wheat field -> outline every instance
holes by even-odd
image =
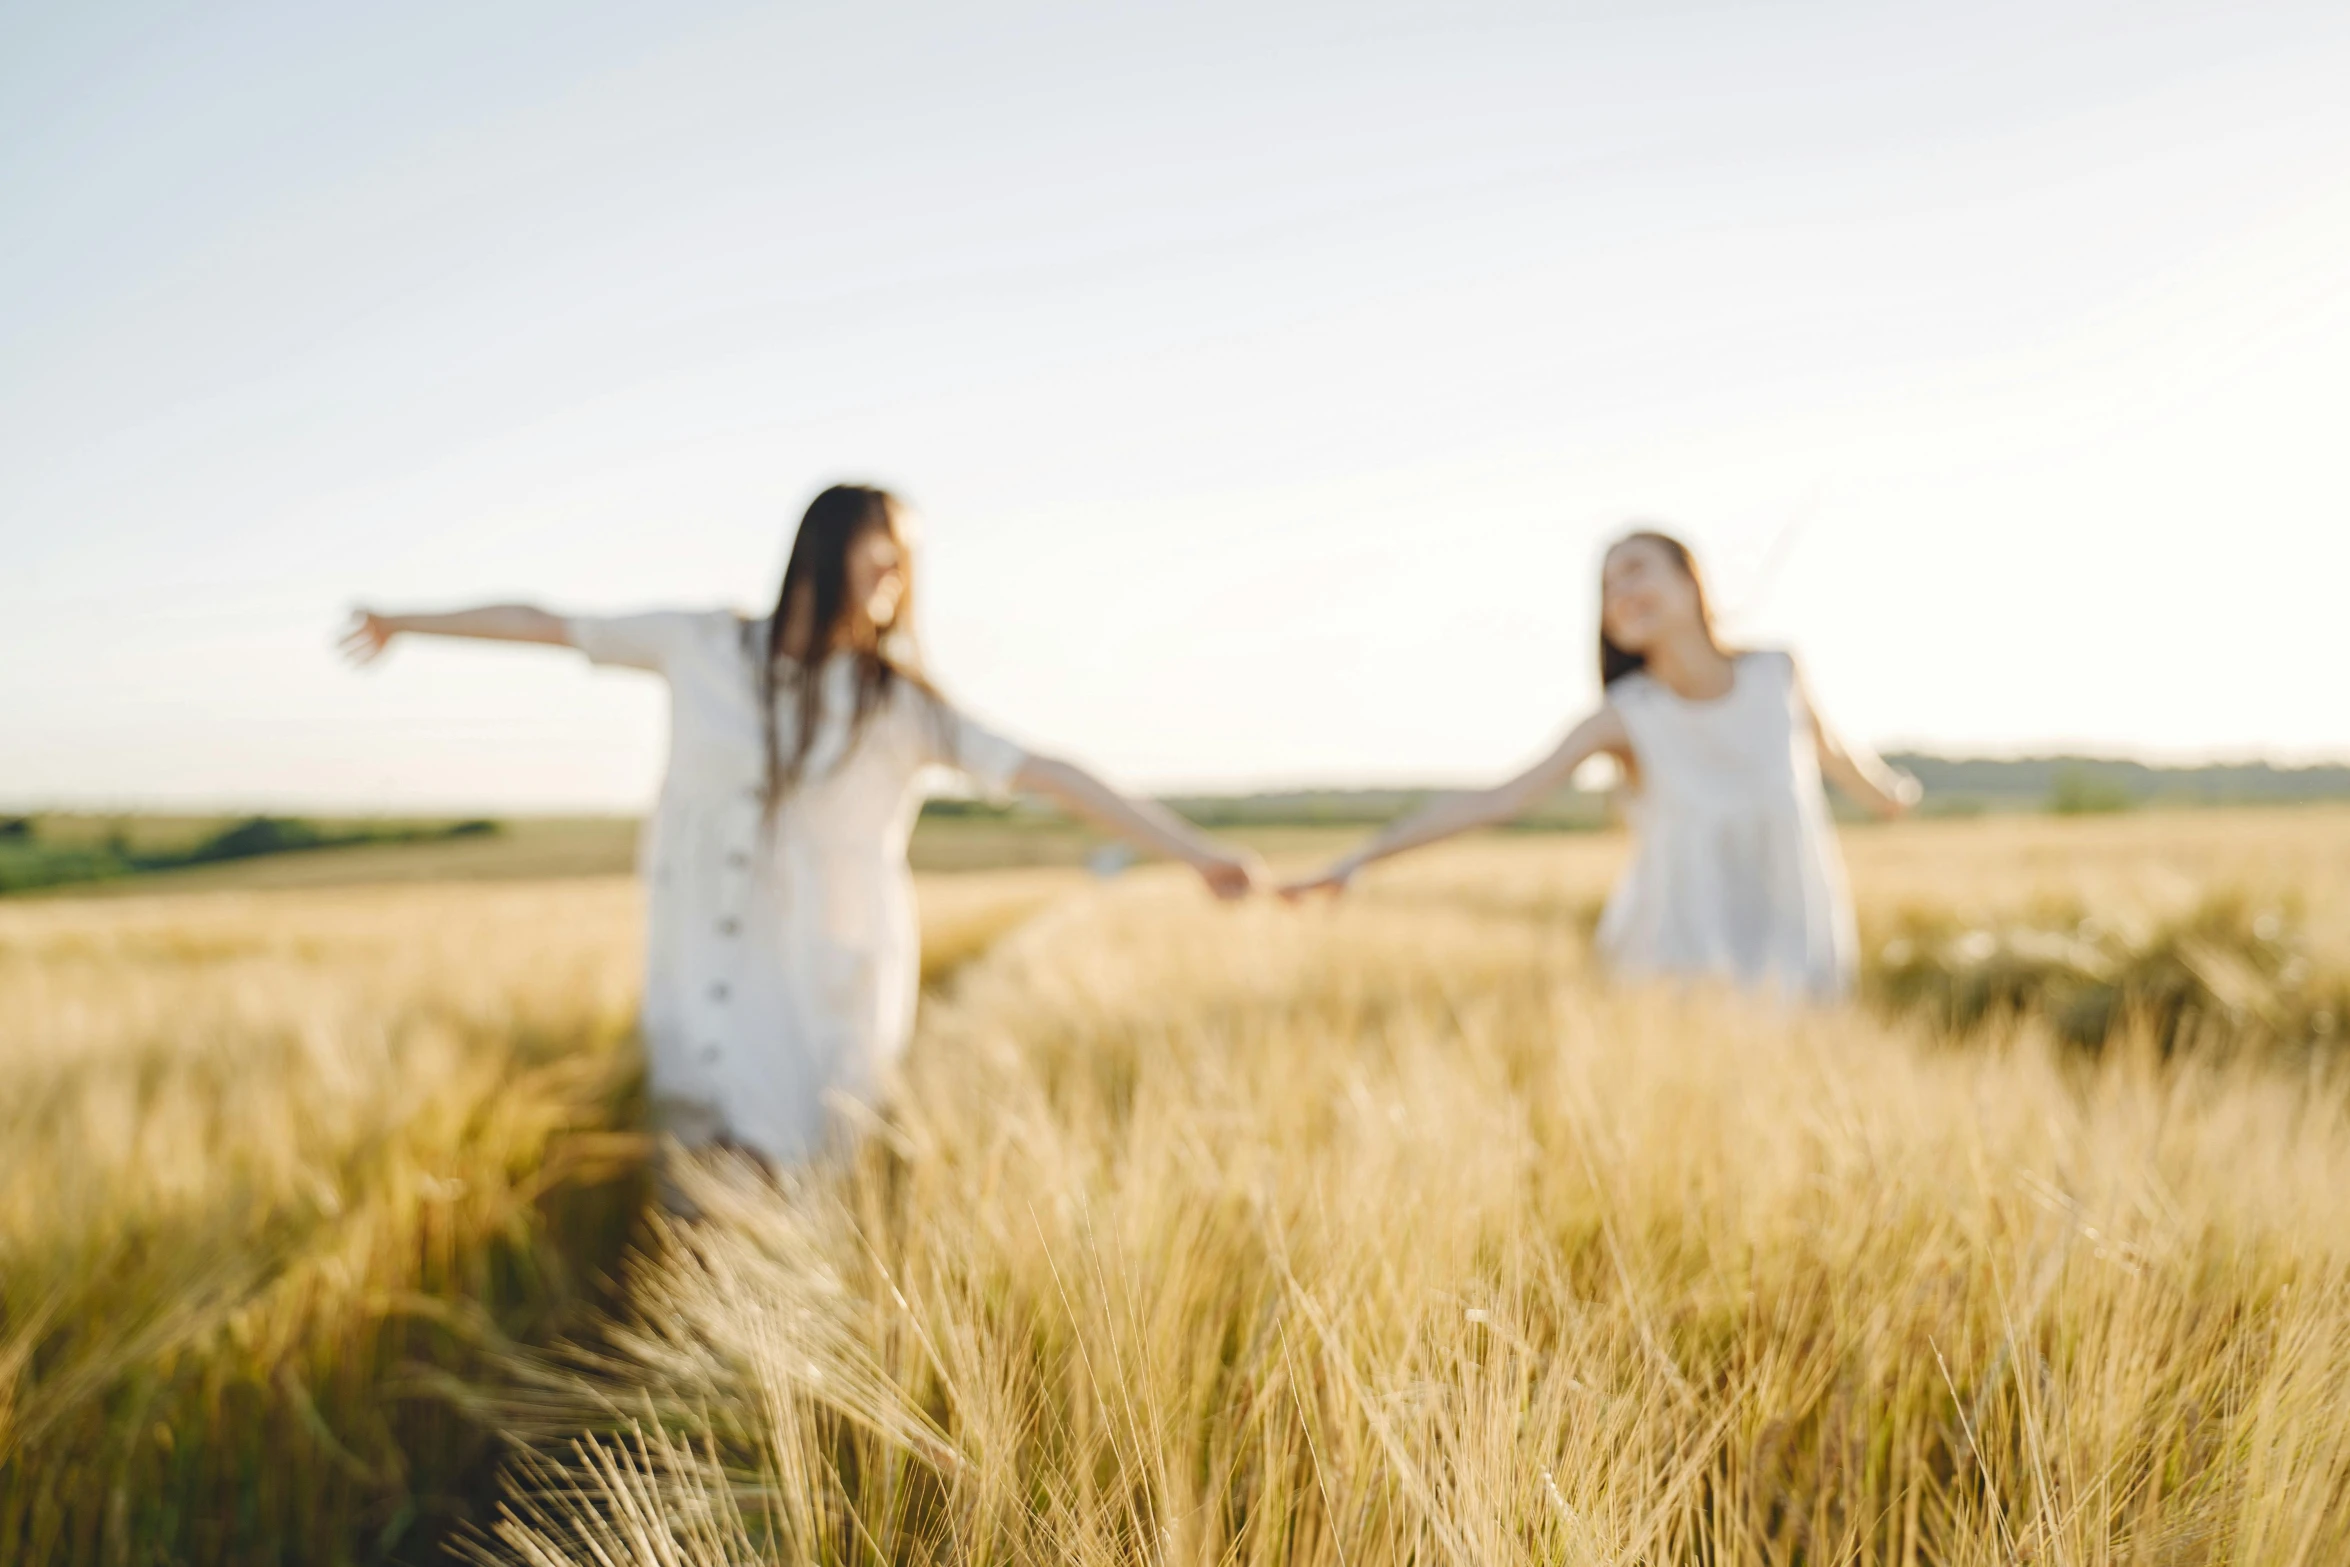
[[[2350,1103],[2331,1047],[2158,1053],[2128,1028],[2091,1056],[2025,1014],[1962,1043],[1878,1007],[1789,1013],[1717,996],[1614,992],[1590,971],[1585,932],[1623,844],[1598,836],[1488,838],[1390,867],[1336,907],[1222,909],[1155,869],[1101,884],[1053,871],[934,877],[922,886],[932,989],[901,1091],[852,1154],[777,1182],[718,1157],[683,1171],[702,1220],[649,1216],[633,1109],[634,891],[615,880],[26,903],[0,911],[0,1558],[33,1562],[436,1560],[675,1565],[772,1561],[2330,1563],[2350,1553]],[[2151,929],[2228,894],[2294,930],[2294,964],[2350,972],[2350,811],[1930,822],[1847,835],[1869,943],[1917,918],[2084,917]]]

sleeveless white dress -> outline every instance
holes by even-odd
[[[1715,979],[1796,998],[1832,1000],[1848,992],[1857,944],[1848,889],[1818,767],[1815,732],[1788,654],[1765,650],[1736,657],[1731,690],[1714,701],[1683,698],[1641,671],[1610,684],[1606,695],[1628,732],[1640,779],[1629,803],[1636,849],[1603,914],[1597,944],[1612,969],[1625,976]]]

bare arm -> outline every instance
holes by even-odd
[[[1818,760],[1823,776],[1847,796],[1882,819],[1893,819],[1905,814],[1923,795],[1917,779],[1888,765],[1869,747],[1846,742],[1824,719],[1799,668],[1797,676],[1798,691],[1814,728]]]
[[[1011,780],[1013,788],[1046,796],[1073,812],[1140,848],[1165,855],[1191,865],[1218,897],[1229,899],[1246,895],[1262,874],[1254,856],[1227,848],[1206,836],[1185,819],[1153,801],[1128,797],[1077,765],[1061,759],[1031,755],[1021,765]]]
[[[1358,871],[1370,863],[1484,826],[1511,820],[1527,812],[1567,783],[1574,771],[1589,757],[1603,751],[1625,751],[1630,738],[1614,708],[1605,706],[1575,726],[1551,753],[1519,775],[1490,788],[1444,795],[1392,824],[1313,878],[1283,887],[1284,896],[1294,897],[1316,890],[1340,891]]]
[[[534,606],[515,604],[483,607],[440,614],[386,614],[362,607],[355,609],[341,640],[342,652],[355,664],[365,665],[381,657],[395,637],[406,633],[567,646],[571,640],[565,620]]]

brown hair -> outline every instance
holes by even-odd
[[[1679,540],[1656,529],[1640,528],[1626,534],[1610,545],[1607,554],[1633,542],[1646,542],[1659,548],[1693,585],[1699,623],[1709,643],[1719,649],[1705,586],[1693,552]],[[1645,668],[1645,655],[1628,651],[1617,645],[1606,633],[1603,607],[1599,637],[1599,660],[1603,689],[1625,676]]]
[[[897,524],[902,504],[887,489],[846,484],[829,487],[812,500],[799,525],[758,662],[757,682],[766,762],[761,801],[770,815],[801,781],[822,715],[822,672],[830,655],[844,652],[855,660],[853,704],[849,716],[849,743],[853,745],[864,724],[901,681],[929,695],[911,640],[913,596],[912,563]],[[875,626],[865,605],[848,602],[848,559],[853,548],[875,529],[888,533],[901,547],[900,572],[905,584],[890,624]],[[787,756],[778,727],[777,699],[786,674],[791,679],[797,720]]]

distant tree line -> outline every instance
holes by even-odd
[[[2350,766],[2338,763],[2286,768],[2264,763],[2222,763],[2173,767],[2123,760],[2064,755],[2005,759],[1954,759],[1919,753],[1895,753],[1887,759],[1918,776],[1929,799],[1990,809],[2045,808],[2069,815],[2153,805],[2188,806],[2271,804],[2350,798]]]
[[[2231,763],[2169,768],[2132,761],[2070,756],[2005,759],[1959,759],[1901,751],[1887,759],[1917,776],[1926,789],[1926,808],[1930,814],[2044,810],[2064,814],[2084,814],[2153,806],[2205,806],[2271,804],[2350,798],[2350,764],[2280,767],[2264,763]],[[1244,795],[1180,797],[1166,802],[1208,827],[1381,823],[1425,801],[1436,789],[1299,790]],[[1602,825],[1609,818],[1603,796],[1569,791],[1548,802],[1521,824],[1537,830],[1571,830]]]
[[[433,824],[349,823],[323,824],[295,817],[253,816],[230,822],[183,845],[139,848],[119,826],[93,841],[77,837],[56,838],[46,832],[38,816],[0,817],[0,893],[168,870],[283,853],[362,845],[444,841],[498,833],[502,824],[486,818]]]
[[[2062,814],[2086,814],[2152,806],[2206,806],[2276,804],[2350,798],[2350,765],[2333,763],[2291,768],[2256,762],[2169,767],[2124,760],[2075,756],[1968,759],[1899,751],[1887,759],[1917,776],[1925,788],[1928,814],[1965,814],[1987,811],[2050,811]],[[1165,802],[1208,827],[1372,824],[1389,820],[1441,791],[1424,787],[1345,790],[1293,790],[1240,795],[1171,797]],[[1604,825],[1609,818],[1604,796],[1567,790],[1529,815],[1521,825],[1536,830],[1574,830]],[[932,811],[1015,816],[1023,809],[963,801],[933,803]]]

